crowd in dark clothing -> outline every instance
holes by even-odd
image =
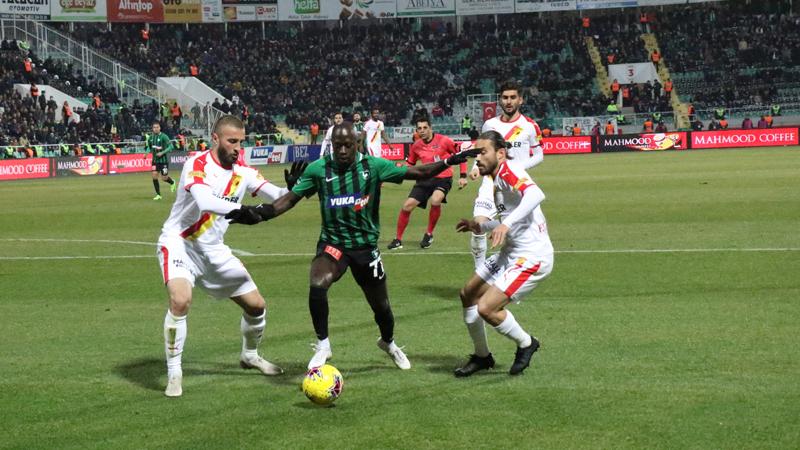
[[[766,105],[788,101],[779,95],[778,88],[796,86],[800,81],[800,72],[796,69],[800,64],[800,17],[781,14],[738,9],[748,7],[730,2],[720,4],[698,5],[673,10],[659,16],[660,23],[659,40],[666,56],[666,61],[673,74],[688,73],[687,77],[674,76],[680,94],[693,102],[696,108],[703,109],[724,106],[731,108],[755,105]]]
[[[481,93],[484,80],[491,80],[492,92],[499,80],[516,79],[533,91],[527,96],[529,113],[541,117],[554,110],[574,115],[589,114],[605,105],[591,91],[594,72],[578,30],[568,25],[572,19],[534,15],[500,15],[496,24],[492,16],[465,21],[460,34],[456,34],[452,23],[432,20],[420,26],[413,21],[400,19],[362,25],[345,25],[341,28],[329,28],[316,24],[307,24],[301,31],[293,24],[268,23],[263,37],[260,24],[229,24],[227,34],[221,25],[191,25],[187,31],[182,25],[152,25],[147,42],[141,41],[140,25],[114,24],[111,29],[93,24],[77,25],[75,34],[95,47],[152,76],[189,75],[195,67],[200,79],[229,99],[236,95],[255,113],[284,116],[288,125],[301,128],[313,122],[322,123],[336,110],[368,112],[374,106],[381,108],[386,125],[405,125],[410,112],[418,103],[438,105],[446,116],[457,102],[463,102],[467,95]]]

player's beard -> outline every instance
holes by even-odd
[[[502,108],[504,117],[508,119],[509,119],[516,115],[519,110],[519,106],[513,106],[513,108],[509,114],[509,111],[508,113],[506,108]]]

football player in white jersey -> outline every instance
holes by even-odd
[[[474,352],[464,366],[455,370],[455,377],[465,377],[494,366],[494,359],[489,350],[483,322],[488,322],[496,331],[517,343],[515,358],[509,370],[510,375],[518,375],[528,367],[532,356],[540,346],[538,340],[524,330],[506,307],[512,302],[519,302],[524,295],[532,291],[540,281],[549,275],[553,266],[553,247],[549,238],[546,221],[540,205],[545,198],[544,193],[528,176],[523,163],[509,158],[511,143],[504,140],[497,131],[489,131],[481,134],[475,145],[481,152],[476,159],[480,174],[493,181],[494,203],[499,211],[498,219],[480,222],[474,220],[461,219],[456,227],[459,232],[491,233],[492,247],[500,247],[499,251],[483,262],[460,292],[463,309],[463,317],[474,346]]]
[[[340,112],[336,112],[333,118],[333,124],[327,130],[321,145],[320,159],[327,155],[331,153],[332,149],[332,131],[335,126],[341,124],[343,121],[343,114]]]
[[[240,362],[241,368],[254,368],[266,375],[277,375],[283,373],[282,369],[259,356],[258,349],[266,322],[266,304],[250,275],[241,262],[224,243],[223,238],[230,222],[223,218],[228,212],[240,208],[242,199],[248,193],[273,201],[289,191],[264,180],[256,169],[238,163],[245,135],[244,126],[240,119],[230,115],[219,118],[212,132],[212,148],[188,159],[182,171],[177,195],[169,216],[163,226],[157,245],[157,256],[169,297],[169,307],[164,322],[164,333],[168,378],[165,394],[171,397],[182,396],[182,376],[181,359],[187,332],[187,315],[192,299],[192,289],[197,284],[214,297],[231,299],[243,309],[240,325],[243,340]],[[291,172],[285,171],[287,184],[293,184],[304,168],[302,162],[294,165]]]
[[[382,144],[390,144],[385,131],[384,123],[379,119],[380,109],[376,107],[372,107],[370,119],[364,125],[362,135],[359,140],[364,141],[366,138],[366,150],[367,154],[377,157],[382,157]]]
[[[496,131],[512,146],[507,153],[527,170],[543,162],[543,147],[541,143],[541,132],[537,123],[532,119],[521,114],[520,109],[524,102],[521,87],[515,81],[509,81],[502,84],[500,88],[500,105],[502,112],[499,116],[488,120],[483,124],[482,132],[491,131]],[[489,177],[484,177],[474,206],[473,215],[476,221],[480,222],[490,220],[497,212],[493,202],[493,183]],[[485,233],[472,234],[471,241],[471,249],[476,269],[480,267],[484,261],[487,247]],[[469,177],[474,180],[479,177],[478,166],[474,166]]]

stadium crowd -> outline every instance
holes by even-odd
[[[212,106],[245,119],[248,131],[259,134],[276,133],[276,118],[299,130],[307,130],[312,124],[329,125],[334,111],[361,112],[364,118],[372,106],[380,106],[386,126],[407,125],[412,112],[427,108],[433,117],[461,121],[454,113],[470,94],[495,93],[496,80],[517,79],[525,88],[525,111],[544,125],[556,128],[554,118],[605,114],[610,101],[595,87],[595,72],[584,39],[593,35],[604,64],[646,61],[651,59],[640,36],[643,31],[654,32],[681,98],[699,110],[792,102],[800,98],[800,18],[768,11],[775,1],[756,5],[711,2],[644,12],[635,9],[594,11],[590,17],[577,18],[574,14],[517,14],[469,17],[457,31],[452,21],[432,19],[422,21],[403,19],[336,24],[308,23],[301,29],[290,23],[241,23],[224,26],[216,24],[151,24],[145,34],[141,24],[50,24],[150,76],[195,75],[230,100],[217,100]],[[0,144],[67,143],[137,139],[158,119],[171,136],[186,132],[185,127],[202,127],[206,120],[205,105],[196,105],[188,111],[175,111],[175,105],[117,99],[117,86],[107,86],[62,61],[43,60],[15,43],[3,42],[0,95]],[[619,88],[628,92],[624,104],[640,114],[671,111],[669,86],[655,82]],[[14,92],[13,83],[49,84],[90,104],[85,111],[70,107],[82,120],[56,120],[64,105],[53,105],[45,92],[37,99]]]

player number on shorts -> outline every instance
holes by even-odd
[[[381,257],[379,256],[369,264],[373,269],[373,277],[376,279],[382,279],[384,276],[384,272]]]

